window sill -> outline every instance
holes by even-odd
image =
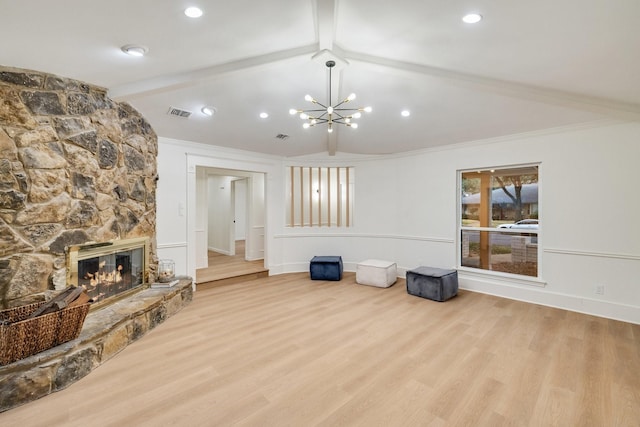
[[[480,280],[513,285],[520,285],[540,287],[546,287],[547,283],[546,281],[538,277],[533,277],[510,274],[487,270],[483,270],[461,266],[457,268],[460,278],[476,279],[480,279]]]

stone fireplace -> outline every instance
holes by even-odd
[[[108,97],[105,89],[81,82],[49,74],[0,66],[0,210],[0,310],[44,299],[48,294],[66,287],[75,272],[68,270],[67,252],[85,253],[91,245],[110,245],[131,239],[147,239],[143,271],[126,271],[142,277],[147,282],[154,281],[158,263],[155,249],[157,158],[157,136],[145,119],[128,104],[115,102]],[[105,293],[108,281],[102,281],[97,294]],[[101,271],[84,271],[82,275],[101,274]]]
[[[61,389],[78,380],[186,305],[192,298],[192,278],[182,277],[176,286],[156,290],[145,285],[157,279],[156,225],[157,137],[148,122],[130,105],[110,100],[104,88],[45,73],[0,66],[0,310],[44,300],[70,285],[83,286],[97,301],[116,300],[89,313],[78,338],[50,349],[0,367],[0,412]]]

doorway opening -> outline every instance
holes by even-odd
[[[196,286],[205,287],[221,284],[255,275],[268,275],[264,259],[264,174],[260,173],[205,167],[197,167],[196,172],[196,221],[197,247]]]

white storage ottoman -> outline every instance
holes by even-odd
[[[372,259],[368,259],[357,264],[356,273],[356,282],[359,284],[387,288],[396,282],[397,278],[397,267],[396,263],[388,261]]]

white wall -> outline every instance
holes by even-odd
[[[382,258],[397,262],[401,272],[422,265],[441,267],[457,267],[457,170],[483,168],[540,162],[540,264],[541,280],[512,280],[460,270],[460,284],[463,288],[640,323],[640,226],[637,217],[640,210],[640,198],[635,195],[636,164],[640,156],[640,123],[611,123],[589,127],[551,130],[401,155],[365,159],[321,156],[315,159],[286,159],[279,164],[280,171],[267,175],[267,217],[265,245],[268,249],[267,266],[272,274],[308,270],[309,259],[315,255],[342,255],[346,270],[353,271],[357,262],[367,258]],[[284,226],[284,169],[285,165],[355,166],[354,226],[348,229],[338,228],[289,229]],[[595,295],[595,285],[605,285],[605,295]],[[159,210],[165,209],[164,198],[158,198]],[[160,162],[160,185],[164,173]],[[172,204],[166,208],[175,211]]]
[[[265,221],[266,216],[265,183],[265,174],[261,173],[253,173],[249,179],[248,184],[246,189],[248,193],[247,199],[250,203],[250,214],[248,220],[248,229],[246,233],[245,259],[250,260],[254,260],[265,259],[265,249],[267,242],[265,239],[266,226]],[[283,194],[278,193],[278,189],[281,184],[282,176],[269,176],[273,186],[277,185],[279,187],[274,187],[270,193],[274,193],[270,198],[270,209],[274,224],[279,217],[284,216],[284,205]],[[278,164],[278,170],[281,171],[280,165]]]
[[[158,168],[157,209],[157,252],[160,259],[172,259],[175,263],[177,276],[189,274],[187,270],[187,179],[186,172],[187,160],[186,153],[180,145],[168,143],[162,143],[162,138],[159,138]]]
[[[246,215],[247,195],[247,180],[245,179],[234,181],[235,191],[234,206],[234,210],[235,240],[246,240],[247,217]]]
[[[196,234],[195,238],[196,252],[196,268],[204,268],[208,267],[208,184],[208,177],[204,168],[198,168],[196,171],[196,196],[197,200],[195,217],[196,225]]]
[[[233,255],[229,238],[230,228],[232,224],[231,213],[231,185],[232,177],[226,176],[208,176],[208,249],[220,253],[228,255]]]

